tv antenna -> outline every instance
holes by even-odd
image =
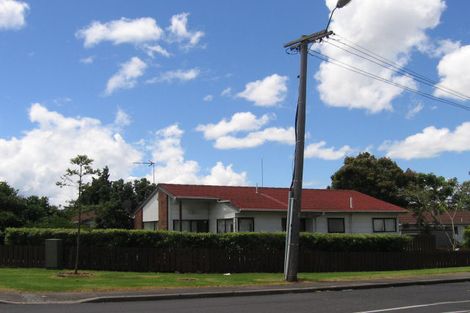
[[[155,162],[150,160],[146,162],[133,162],[133,164],[146,165],[151,166],[152,168],[152,172],[153,184],[155,184]]]

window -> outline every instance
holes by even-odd
[[[373,232],[396,232],[396,219],[394,218],[373,218]]]
[[[233,219],[218,219],[217,222],[217,233],[225,233],[232,232],[234,231],[233,224]]]
[[[241,232],[254,232],[254,218],[238,218],[238,231]]]
[[[209,221],[207,220],[182,220],[181,223],[181,230],[185,232],[209,232]],[[178,231],[180,231],[180,220],[174,220],[173,223],[173,230]]]
[[[329,218],[327,219],[328,227],[328,233],[345,233],[345,225],[344,218]]]
[[[299,231],[302,232],[306,232],[306,220],[305,218],[301,218],[300,220]],[[282,231],[286,231],[287,227],[286,228],[287,223],[287,219],[282,217],[281,222]]]
[[[143,229],[146,230],[158,230],[158,221],[154,222],[143,222]]]

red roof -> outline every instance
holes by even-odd
[[[283,211],[287,210],[288,188],[277,188],[265,187],[261,188],[251,187],[217,186],[203,185],[159,184],[157,187],[173,197],[185,199],[191,198],[204,199],[212,199],[222,201],[228,201],[234,206],[242,210],[255,211]],[[302,211],[331,212],[390,212],[403,213],[408,211],[400,207],[353,190],[333,190],[303,189],[302,196]]]
[[[470,211],[462,211],[460,212],[456,212],[454,219],[453,217],[454,224],[459,225],[470,225]],[[406,214],[400,215],[399,219],[401,224],[406,224],[413,225],[417,224],[416,216],[412,213],[408,213]],[[441,215],[437,216],[438,221],[442,224],[447,225],[452,225],[451,217],[445,213]],[[430,224],[434,224],[434,220],[430,213],[425,213],[423,216],[426,223]],[[451,215],[452,217],[452,212]]]

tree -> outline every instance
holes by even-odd
[[[369,153],[365,152],[360,154],[355,157],[346,157],[343,166],[331,176],[333,189],[350,189],[358,191],[391,203],[402,206],[406,206],[407,202],[399,192],[409,184],[410,180],[414,177],[415,173],[410,170],[404,172],[395,162],[388,158],[384,157],[378,159]]]
[[[145,200],[156,187],[145,178],[131,182],[126,182],[122,179],[111,181],[108,167],[104,167],[100,172],[98,176],[93,178],[91,182],[84,185],[82,189],[82,193],[80,199],[80,203],[85,210],[94,211],[96,215],[95,223],[97,228],[132,228],[132,215],[139,204]]]
[[[2,231],[8,227],[21,227],[26,226],[30,227],[49,226],[48,223],[49,219],[53,216],[57,216],[60,212],[57,207],[50,204],[47,197],[30,196],[26,198],[20,195],[18,190],[11,187],[5,182],[0,182],[0,231]]]
[[[425,218],[426,215],[431,217],[433,222],[438,228],[444,231],[453,249],[457,249],[457,245],[454,220],[458,212],[470,209],[470,182],[459,183],[456,178],[447,179],[441,176],[436,176],[434,173],[424,174],[419,173],[409,186],[403,190],[403,194],[409,203],[409,207],[413,212],[417,219],[418,224],[420,228],[426,227],[427,222]],[[447,216],[451,224],[450,235],[441,221],[442,216]]]
[[[89,158],[85,155],[78,155],[69,161],[75,168],[68,168],[65,173],[56,184],[61,188],[70,186],[74,187],[78,189],[78,195],[77,200],[75,204],[78,208],[78,221],[77,225],[76,246],[76,252],[74,272],[76,275],[78,272],[79,254],[80,242],[81,220],[82,209],[80,201],[85,177],[88,176],[97,174],[99,172],[91,167],[93,160]]]
[[[0,231],[2,231],[8,227],[20,227],[24,224],[21,216],[25,208],[25,204],[23,199],[18,195],[18,191],[11,187],[5,182],[0,182]]]

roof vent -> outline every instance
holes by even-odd
[[[256,188],[255,191],[256,189],[256,194],[258,194],[258,184],[256,184]]]
[[[351,196],[349,199],[349,205],[350,209],[353,209],[353,199]]]

